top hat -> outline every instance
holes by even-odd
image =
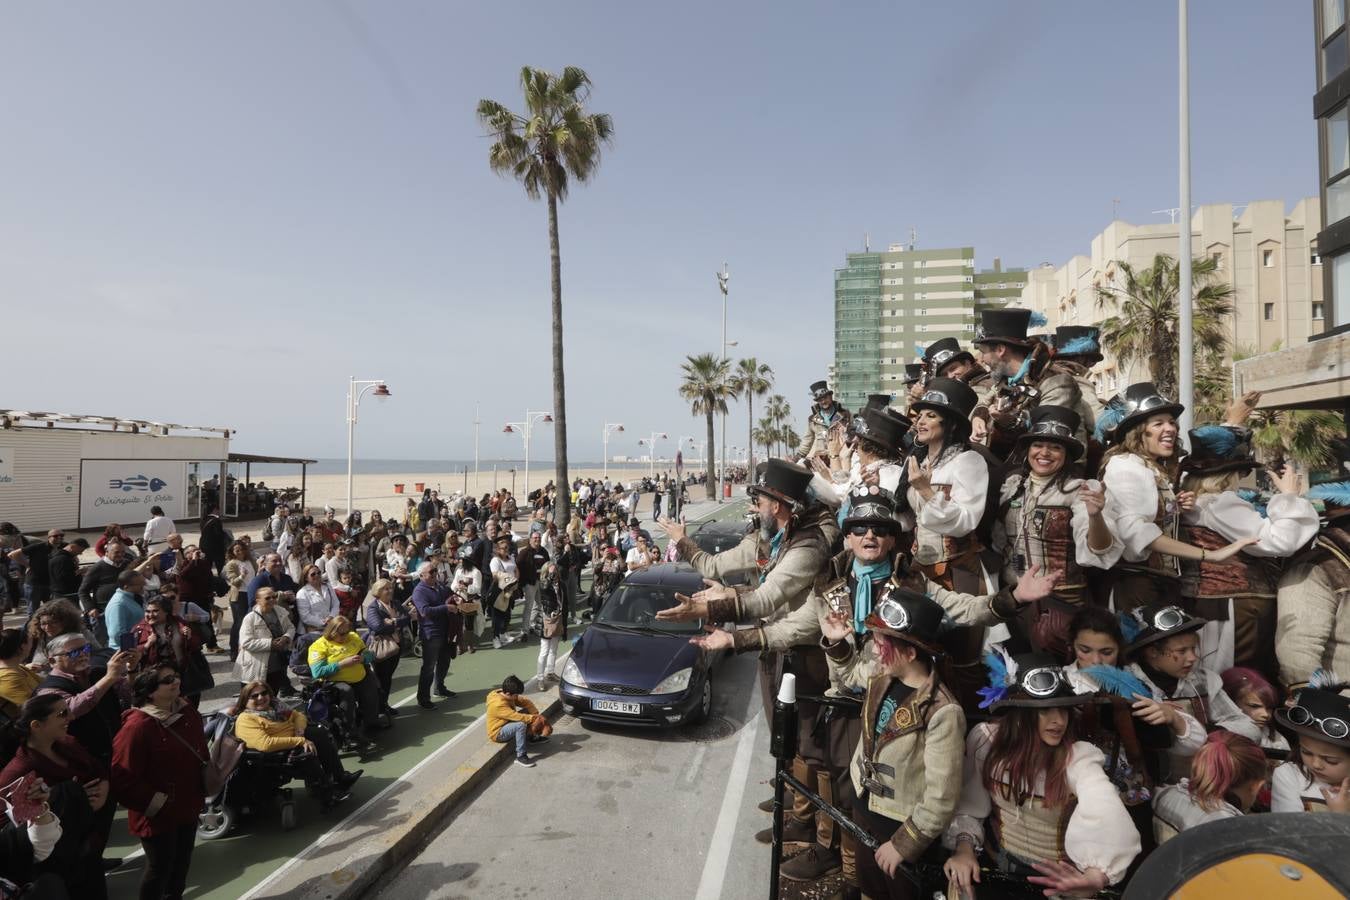
[[[1129,386],[1123,396],[1122,414],[1119,423],[1115,426],[1114,439],[1119,440],[1130,430],[1155,414],[1168,413],[1178,417],[1185,408],[1183,404],[1173,402],[1162,396],[1152,382],[1140,382]]]
[[[1126,652],[1132,654],[1146,646],[1172,637],[1198,631],[1208,622],[1204,619],[1192,616],[1177,605],[1141,605],[1119,615],[1122,633],[1126,640]]]
[[[1186,473],[1197,475],[1212,475],[1230,472],[1248,473],[1259,466],[1251,447],[1252,431],[1244,426],[1226,425],[1206,425],[1189,432],[1190,454],[1182,461],[1181,470]]]
[[[887,410],[867,409],[854,421],[853,430],[857,436],[880,446],[894,456],[899,454],[902,436],[911,426],[910,420]]]
[[[908,385],[918,382],[922,377],[924,367],[924,363],[907,363],[905,366],[905,376],[901,383]]]
[[[1100,328],[1093,326],[1066,325],[1056,327],[1054,337],[1054,343],[1057,357],[1082,357],[1087,365],[1095,364],[1103,359],[1100,346]]]
[[[1030,347],[1032,342],[1027,334],[1032,318],[1032,310],[1009,307],[1001,309],[988,309],[980,311],[980,321],[974,342],[977,346],[982,343],[1001,343],[1021,347]]]
[[[813,400],[818,401],[827,395],[833,394],[827,382],[822,380],[811,384],[810,389]]]
[[[892,398],[891,394],[874,393],[868,394],[864,409],[886,409],[890,404]]]
[[[1075,410],[1055,405],[1041,405],[1032,410],[1029,414],[1030,423],[1027,431],[1018,437],[1019,448],[1026,448],[1033,442],[1050,441],[1058,443],[1065,447],[1071,463],[1082,458],[1085,448],[1076,436],[1081,424],[1081,417]]]
[[[973,365],[976,361],[972,353],[962,348],[955,337],[946,337],[938,340],[927,346],[924,352],[925,361],[934,376],[941,376],[945,366],[964,358]]]
[[[940,652],[938,640],[945,613],[941,605],[921,593],[892,584],[888,584],[864,621],[865,628],[911,643],[933,656]]]
[[[995,711],[1018,707],[1041,708],[1083,705],[1092,701],[1092,695],[1076,693],[1068,681],[1061,662],[1049,653],[1030,653],[1011,656],[1001,645],[996,645],[986,654],[985,662],[990,671],[990,684],[977,692],[983,699],[978,706]]]
[[[967,383],[947,378],[939,377],[930,380],[920,398],[911,403],[911,411],[930,409],[956,421],[957,427],[953,428],[953,432],[962,432],[961,438],[969,434],[969,418],[979,400],[975,392]]]
[[[895,498],[893,494],[876,486],[859,486],[850,493],[848,512],[840,525],[845,531],[854,525],[872,524],[896,526],[895,511]]]
[[[753,496],[762,493],[774,499],[797,506],[805,501],[808,487],[814,474],[806,467],[775,458],[766,461],[761,468],[757,467],[755,481],[747,487],[747,492]]]
[[[1295,694],[1295,701],[1293,706],[1276,709],[1274,714],[1277,722],[1284,727],[1298,734],[1344,747],[1350,747],[1350,699],[1341,695],[1338,690],[1346,685],[1333,684],[1318,688],[1311,684]],[[1313,676],[1313,683],[1318,682],[1320,671]]]

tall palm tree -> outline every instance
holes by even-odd
[[[773,370],[766,364],[762,364],[755,358],[740,359],[731,377],[731,386],[736,395],[743,397],[747,400],[747,420],[749,448],[748,468],[752,474],[755,465],[754,454],[754,429],[753,400],[755,396],[763,396],[772,388],[774,376]]]
[[[771,454],[771,444],[777,439],[773,420],[766,416],[761,418],[751,432],[752,444],[757,443],[763,447],[767,458]]]
[[[780,446],[783,442],[782,433],[782,424],[791,415],[790,406],[784,397],[780,394],[771,395],[766,404],[766,415],[773,421],[776,441]],[[776,455],[782,456],[784,452],[780,452]]]
[[[1262,462],[1273,468],[1277,468],[1288,459],[1305,471],[1331,462],[1331,439],[1345,435],[1345,425],[1340,413],[1317,410],[1260,410],[1248,422],[1253,431],[1252,444]]]
[[[1115,356],[1123,368],[1138,360],[1145,360],[1152,380],[1164,396],[1176,397],[1179,337],[1178,317],[1179,267],[1174,257],[1159,252],[1150,267],[1140,270],[1123,261],[1116,263],[1122,277],[1120,285],[1105,285],[1097,288],[1098,307],[1113,305],[1117,312],[1100,322],[1103,349]],[[1193,334],[1197,360],[1213,355],[1224,356],[1228,345],[1227,322],[1232,315],[1233,286],[1217,279],[1217,260],[1206,257],[1193,260]]]
[[[598,169],[602,148],[612,143],[613,127],[610,115],[586,111],[592,83],[583,69],[566,66],[561,75],[523,66],[520,76],[526,111],[521,115],[492,99],[479,100],[477,118],[494,141],[489,150],[489,167],[495,172],[520,180],[529,199],[547,199],[551,276],[553,415],[555,427],[555,482],[558,487],[554,516],[560,530],[570,521],[570,499],[567,451],[560,250],[557,205],[566,198],[570,182],[587,183]]]
[[[694,415],[705,415],[707,431],[707,468],[708,476],[705,483],[708,500],[716,499],[715,459],[714,414],[727,414],[727,401],[734,398],[735,394],[730,383],[730,365],[728,360],[711,354],[701,354],[688,357],[682,368],[684,379],[679,388],[680,395],[691,403],[691,410]]]

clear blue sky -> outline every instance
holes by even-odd
[[[482,402],[484,458],[519,455],[519,443],[500,424],[550,403],[546,210],[489,170],[474,105],[485,96],[519,107],[518,68],[583,66],[596,82],[591,108],[613,115],[617,138],[592,185],[576,189],[560,213],[572,458],[598,460],[602,422],[626,423],[610,452],[635,452],[638,433],[702,434],[675,390],[685,354],[717,350],[721,308],[713,271],[731,263],[730,337],[778,372],[778,387],[801,416],[809,406],[806,384],[823,376],[832,352],[832,270],[870,234],[873,248],[904,239],[913,224],[923,246],[975,245],[978,266],[1060,264],[1107,224],[1115,197],[1125,221],[1158,222],[1151,211],[1176,205],[1176,3],[1164,2],[644,3],[484,4],[417,2],[4,3],[0,43],[0,289],[5,311],[7,391],[1,406],[234,426],[237,450],[329,456],[345,453],[345,377],[386,377],[395,398],[363,405],[359,452],[388,459],[471,456],[474,401]],[[1194,202],[1296,200],[1316,193],[1312,4],[1194,0],[1191,5]],[[540,430],[531,455],[551,456],[552,434]],[[745,443],[744,408],[731,419],[733,443]]]

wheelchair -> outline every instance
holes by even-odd
[[[199,817],[198,836],[204,840],[213,840],[225,837],[246,817],[278,809],[283,830],[292,830],[298,825],[298,816],[292,789],[286,785],[304,775],[292,751],[262,752],[245,748],[237,766],[226,780],[225,785],[216,796],[209,798]],[[204,727],[209,743],[233,735],[235,718],[224,711],[207,717]]]

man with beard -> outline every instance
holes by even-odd
[[[831,389],[825,381],[817,381],[810,386],[814,402],[801,440],[794,452],[794,459],[800,462],[829,453],[829,434],[832,429],[845,427],[850,418],[847,410],[835,403]]]
[[[706,649],[733,649],[737,652],[777,650],[820,645],[824,620],[833,614],[842,614],[854,624],[852,635],[826,650],[832,695],[858,696],[843,679],[840,666],[862,652],[867,661],[861,665],[875,669],[875,659],[864,650],[869,634],[863,623],[883,597],[900,587],[901,570],[896,551],[899,524],[895,517],[895,499],[889,492],[863,484],[851,494],[848,516],[843,521],[846,550],[834,557],[816,579],[805,603],[787,616],[758,627],[731,632],[719,630],[691,641]],[[803,721],[810,734],[824,733],[814,740],[824,752],[817,770],[816,789],[822,798],[845,810],[851,805],[849,765],[860,737],[859,709],[835,709]],[[1021,606],[1049,594],[1051,579],[1033,576],[1023,579],[1016,592],[1007,590],[983,598],[937,588],[934,598],[956,624],[986,625],[1014,618]],[[851,885],[854,881],[854,845],[828,815],[815,813],[814,844],[782,866],[781,875],[790,880],[816,880],[842,868]],[[810,841],[812,824],[789,816],[784,823],[785,840]],[[854,668],[853,683],[865,683],[874,671]]]

